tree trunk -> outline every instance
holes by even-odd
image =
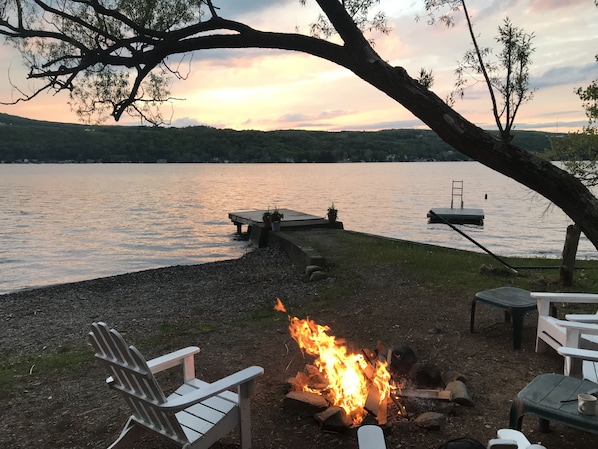
[[[516,146],[503,141],[471,123],[450,107],[435,94],[409,76],[404,68],[391,66],[377,54],[346,13],[340,2],[333,0],[316,0],[343,39],[344,44],[332,59],[327,59],[347,68],[368,83],[397,101],[432,129],[443,140],[455,149],[488,167],[524,185],[540,194],[563,210],[581,230],[598,250],[598,204],[598,199],[575,177],[557,167],[552,163]]]
[[[562,264],[560,268],[560,281],[563,286],[571,286],[573,283],[573,279],[575,263],[579,240],[581,231],[579,227],[575,225],[569,225],[567,228],[566,237],[562,255],[563,257]]]

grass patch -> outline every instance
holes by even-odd
[[[359,278],[354,275],[359,272],[359,267],[370,268],[378,266],[391,265],[399,267],[403,281],[415,282],[431,290],[449,290],[473,292],[503,286],[510,286],[539,291],[569,291],[592,292],[598,291],[598,261],[579,261],[575,275],[574,286],[565,289],[559,283],[559,271],[560,261],[541,258],[502,258],[509,266],[517,268],[517,273],[512,272],[489,254],[441,247],[345,231],[293,232],[293,237],[314,248],[329,262],[332,275],[341,281],[329,295],[338,296],[343,288],[351,289],[358,286]],[[543,267],[554,267],[549,269]]]
[[[135,342],[135,346],[142,352],[147,349],[165,349],[172,350],[173,347],[184,347],[189,346],[190,337],[210,333],[218,329],[220,325],[214,322],[200,321],[189,319],[182,319],[175,321],[162,323],[157,333],[150,335],[139,341]]]
[[[81,347],[62,347],[53,353],[48,353],[3,359],[0,362],[0,392],[5,393],[11,391],[19,384],[32,382],[47,381],[68,375],[76,376],[81,375],[86,372],[95,361],[88,346]]]

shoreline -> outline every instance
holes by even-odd
[[[252,246],[244,246],[237,248],[229,254],[216,258],[205,261],[176,264],[162,265],[157,264],[143,268],[136,269],[132,271],[125,268],[118,272],[107,273],[89,274],[91,277],[85,277],[84,273],[79,279],[59,281],[52,281],[38,285],[29,285],[8,290],[4,290],[5,287],[0,288],[0,301],[3,296],[25,291],[34,290],[89,281],[147,271],[173,267],[201,265],[219,262],[229,260],[236,260],[255,248]]]
[[[299,291],[309,294],[314,288],[313,284],[308,284],[284,252],[275,248],[256,248],[239,258],[194,265],[183,265],[153,269],[76,282],[18,291],[0,296],[0,315],[3,319],[3,331],[0,335],[0,355],[22,355],[50,351],[65,345],[79,345],[84,343],[88,327],[93,321],[104,321],[132,335],[148,334],[161,323],[187,316],[196,316],[209,322],[226,323],[242,313],[263,308],[273,302],[277,296],[292,295]],[[251,283],[251,278],[265,274],[276,282],[262,284],[258,290]],[[239,298],[244,298],[243,304],[239,304]]]

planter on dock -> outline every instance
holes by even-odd
[[[267,229],[271,229],[271,225],[272,221],[271,218],[272,214],[269,210],[263,213],[262,220],[264,224],[264,228]]]
[[[332,203],[327,212],[327,217],[330,222],[336,222],[338,214],[338,210],[335,207],[334,203]]]
[[[272,229],[275,233],[276,232],[280,231],[281,221],[284,217],[284,214],[280,212],[278,208],[275,208],[270,217],[272,222]]]

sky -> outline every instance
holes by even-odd
[[[171,95],[182,100],[164,106],[165,116],[170,118],[173,127],[204,125],[220,128],[267,130],[296,129],[331,131],[349,130],[368,131],[395,128],[426,128],[423,124],[401,105],[343,68],[312,56],[294,52],[254,49],[250,50],[222,50],[197,53],[186,61],[189,71],[187,79],[174,82]],[[595,57],[598,52],[598,9],[592,0],[480,0],[467,2],[480,45],[497,47],[495,41],[498,28],[506,16],[517,26],[534,34],[530,85],[535,90],[533,100],[521,106],[514,129],[565,132],[580,130],[587,122],[581,103],[574,90],[598,78],[598,64]],[[377,9],[384,11],[393,30],[389,35],[372,35],[377,53],[392,65],[404,67],[415,78],[421,68],[432,69],[434,76],[433,91],[444,99],[453,89],[457,63],[471,46],[464,18],[458,15],[455,27],[433,26],[415,16],[424,16],[423,0],[381,0]],[[301,6],[299,0],[227,0],[218,2],[221,17],[242,21],[259,30],[293,32],[297,29],[304,31],[320,12],[316,2],[308,0],[306,6]],[[78,118],[70,111],[67,94],[43,93],[31,101],[9,106],[0,105],[0,112],[34,119],[78,123]],[[464,99],[456,101],[454,108],[469,120],[485,129],[496,129],[485,84],[477,83],[466,91]],[[15,94],[10,84],[14,83],[22,89],[31,87],[18,56],[10,46],[0,46],[0,101],[11,101]],[[118,124],[140,124],[136,120],[124,117]]]

